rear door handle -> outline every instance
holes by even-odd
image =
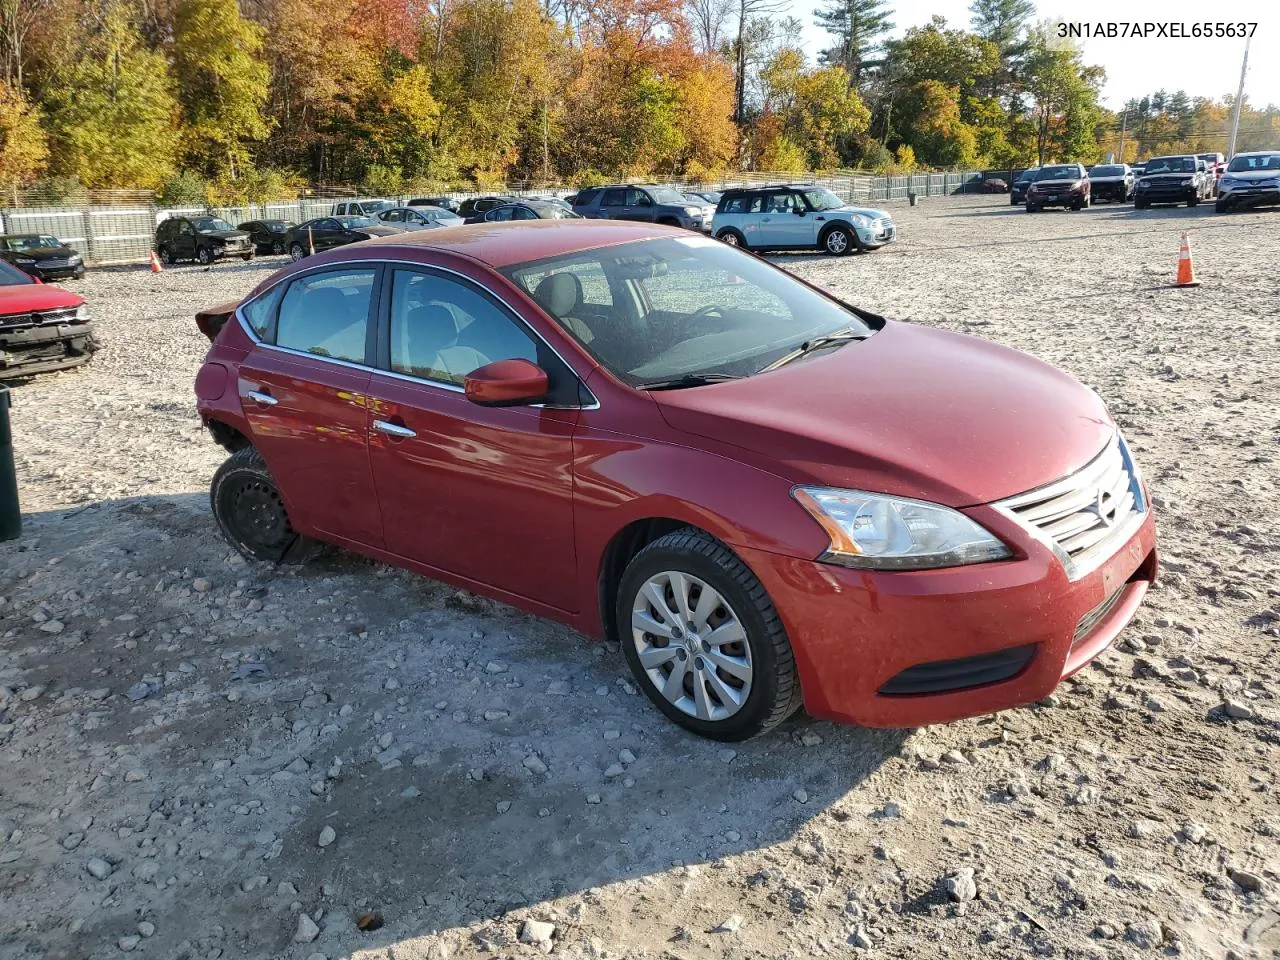
[[[258,391],[249,391],[246,396],[256,402],[268,406],[272,406],[277,405],[279,401],[269,394]]]
[[[374,420],[373,425],[374,429],[395,438],[402,439],[416,437],[416,431],[402,425],[380,420]]]

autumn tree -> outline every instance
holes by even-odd
[[[261,112],[268,96],[268,68],[261,58],[263,30],[243,17],[235,0],[181,0],[174,16],[173,63],[185,128],[186,152],[191,163],[210,174],[233,178],[249,164],[249,144],[266,138],[270,129]]]
[[[10,188],[29,182],[44,169],[48,154],[45,134],[39,123],[39,111],[23,99],[20,89],[0,79],[0,187]]]
[[[61,65],[43,94],[51,149],[51,169],[91,187],[158,187],[174,170],[179,145],[178,106],[170,92],[171,80],[164,55],[146,48],[128,9],[122,2],[110,7],[98,27],[83,37],[78,59]]]
[[[1047,26],[1032,31],[1026,63],[1026,90],[1031,99],[1031,111],[1034,119],[1037,162],[1041,165],[1051,160],[1093,162],[1100,153],[1094,135],[1094,124],[1099,114],[1098,93],[1103,77],[1101,69],[1084,67],[1078,50],[1052,36]]]

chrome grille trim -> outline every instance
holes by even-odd
[[[993,507],[1019,524],[1059,557],[1071,581],[1079,580],[1096,569],[1141,526],[1148,509],[1138,471],[1122,435],[1118,431],[1098,455],[1079,471],[1055,482],[995,503]]]

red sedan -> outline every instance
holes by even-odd
[[[546,221],[405,234],[346,247],[285,268],[241,301],[203,312],[196,320],[214,342],[195,383],[201,416],[231,456],[212,479],[212,507],[225,536],[250,559],[302,560],[321,540],[452,583],[618,642],[641,688],[670,719],[705,736],[737,741],[769,729],[802,704],[815,716],[875,726],[915,726],[995,711],[1042,698],[1111,643],[1140,603],[1158,565],[1148,494],[1128,448],[1097,394],[1051,366],[990,342],[882,318],[844,303],[748,253],[677,229],[616,221]]]

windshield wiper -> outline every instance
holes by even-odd
[[[851,329],[847,328],[803,342],[793,350],[763,368],[759,372],[769,372],[812,352],[835,344],[858,340],[864,340],[871,334],[855,332]]]
[[[742,376],[726,374],[686,374],[680,376],[661,380],[657,380],[639,384],[638,389],[650,391],[680,389],[734,380],[742,379]]]

